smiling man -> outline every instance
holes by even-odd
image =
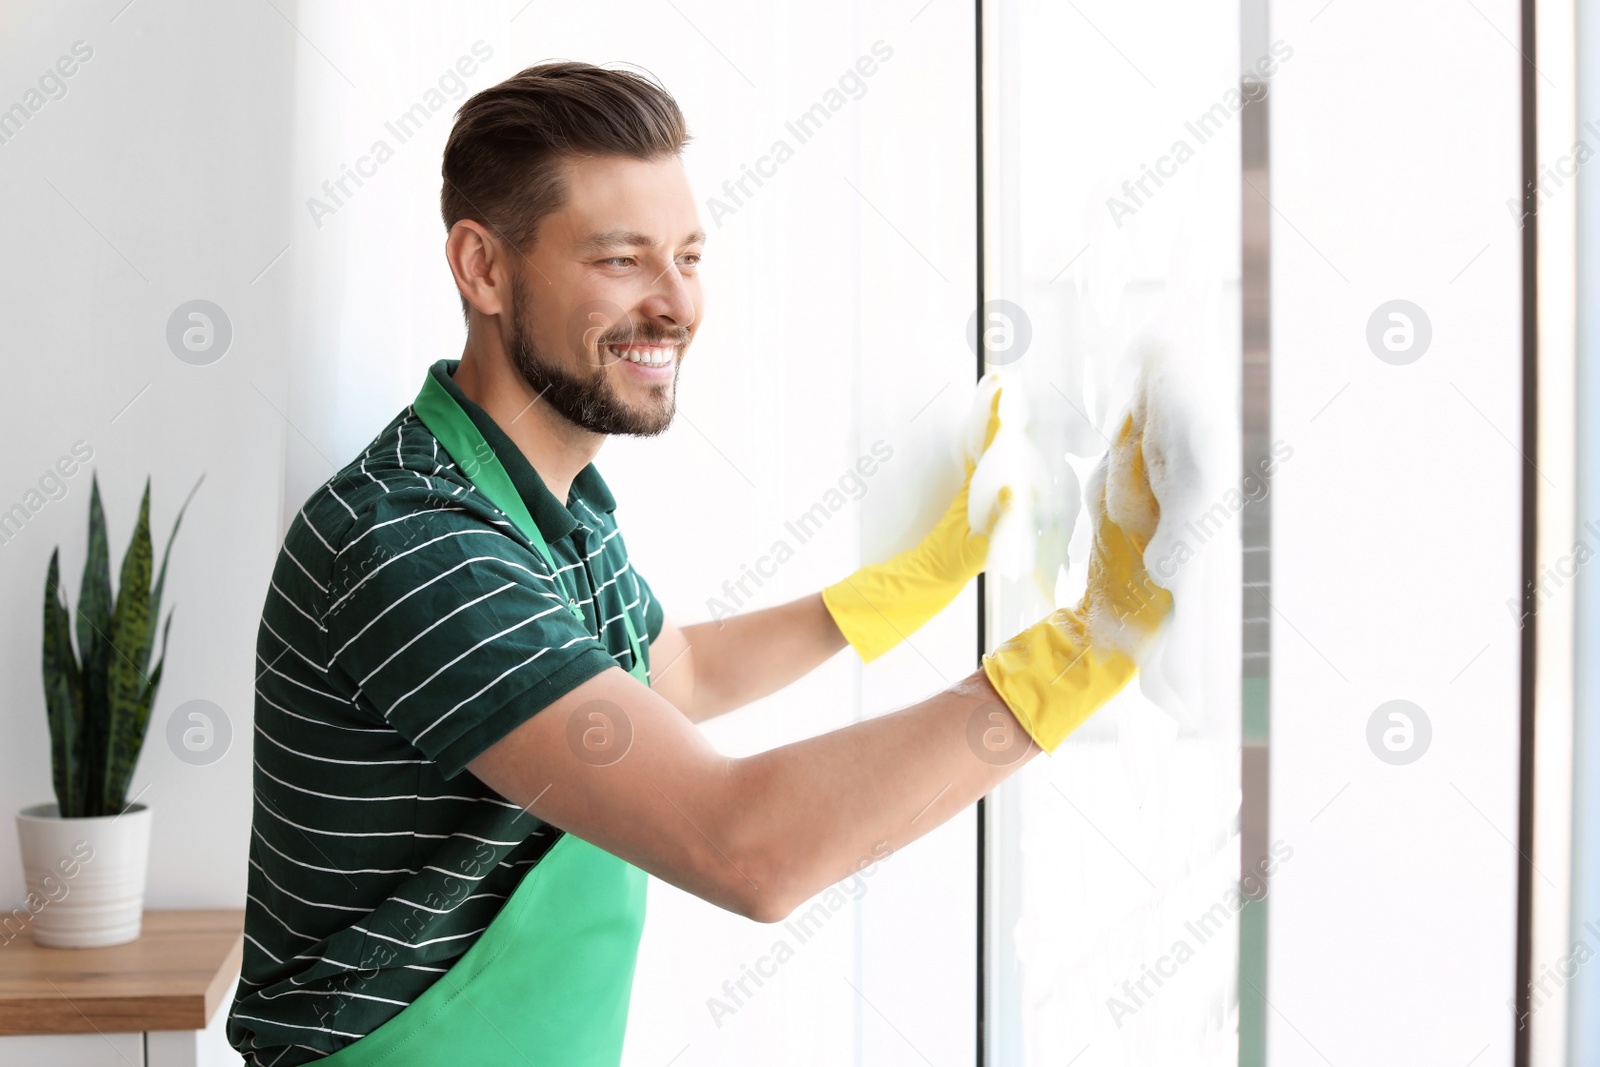
[[[774,923],[819,891],[951,818],[1041,750],[1049,751],[1134,675],[1133,656],[1171,608],[1141,564],[1157,515],[1144,473],[1137,416],[1124,420],[1090,495],[1099,515],[1084,603],[1054,613],[1000,646],[968,678],[916,706],[745,759],[720,756],[694,725],[786,686],[846,647],[876,659],[945,607],[982,568],[995,512],[969,527],[967,485],[917,546],[797,601],[713,623],[676,627],[629,559],[610,490],[592,462],[610,434],[657,435],[672,422],[678,378],[704,314],[699,272],[704,237],[679,153],[689,140],[679,108],[660,87],[632,73],[561,61],[531,68],[465,102],[444,152],[445,249],[468,324],[463,354],[429,367],[415,400],[306,502],[288,532],[266,596],[258,640],[254,795],[243,972],[228,1023],[231,1043],[253,1064],[409,1067],[424,1064],[607,1066],[619,1062],[649,873],[747,918]]]

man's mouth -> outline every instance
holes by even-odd
[[[673,362],[676,346],[669,344],[629,344],[627,345],[605,345],[606,349],[618,358],[646,366],[663,366]]]

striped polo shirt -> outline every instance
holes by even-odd
[[[592,463],[575,476],[566,504],[559,501],[495,422],[453,383],[456,360],[441,360],[429,369],[478,427],[520,494],[585,616],[581,623],[569,609],[560,581],[520,530],[471,482],[409,406],[305,503],[286,534],[267,592],[257,640],[253,804],[242,974],[227,1024],[230,1043],[252,1064],[291,1067],[321,1058],[373,1031],[421,994],[467,950],[561,834],[495,793],[463,768],[500,738],[582,682],[609,668],[633,666],[624,612],[647,648],[662,628],[663,611],[632,566],[613,514],[615,500]]]

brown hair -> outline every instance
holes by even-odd
[[[677,154],[691,139],[677,102],[659,84],[630,71],[603,68],[577,61],[549,61],[529,68],[470,97],[459,110],[443,153],[441,211],[447,230],[463,218],[479,221],[520,253],[531,247],[541,218],[562,208],[567,198],[564,158],[612,154],[646,161]]]

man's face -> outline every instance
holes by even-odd
[[[598,434],[656,435],[666,429],[673,417],[678,367],[699,324],[702,299],[697,271],[704,237],[683,167],[676,157],[647,162],[617,157],[589,157],[568,165],[568,198],[564,209],[542,218],[531,253],[514,259],[519,275],[511,296],[509,353],[516,367],[539,396],[573,424]]]

